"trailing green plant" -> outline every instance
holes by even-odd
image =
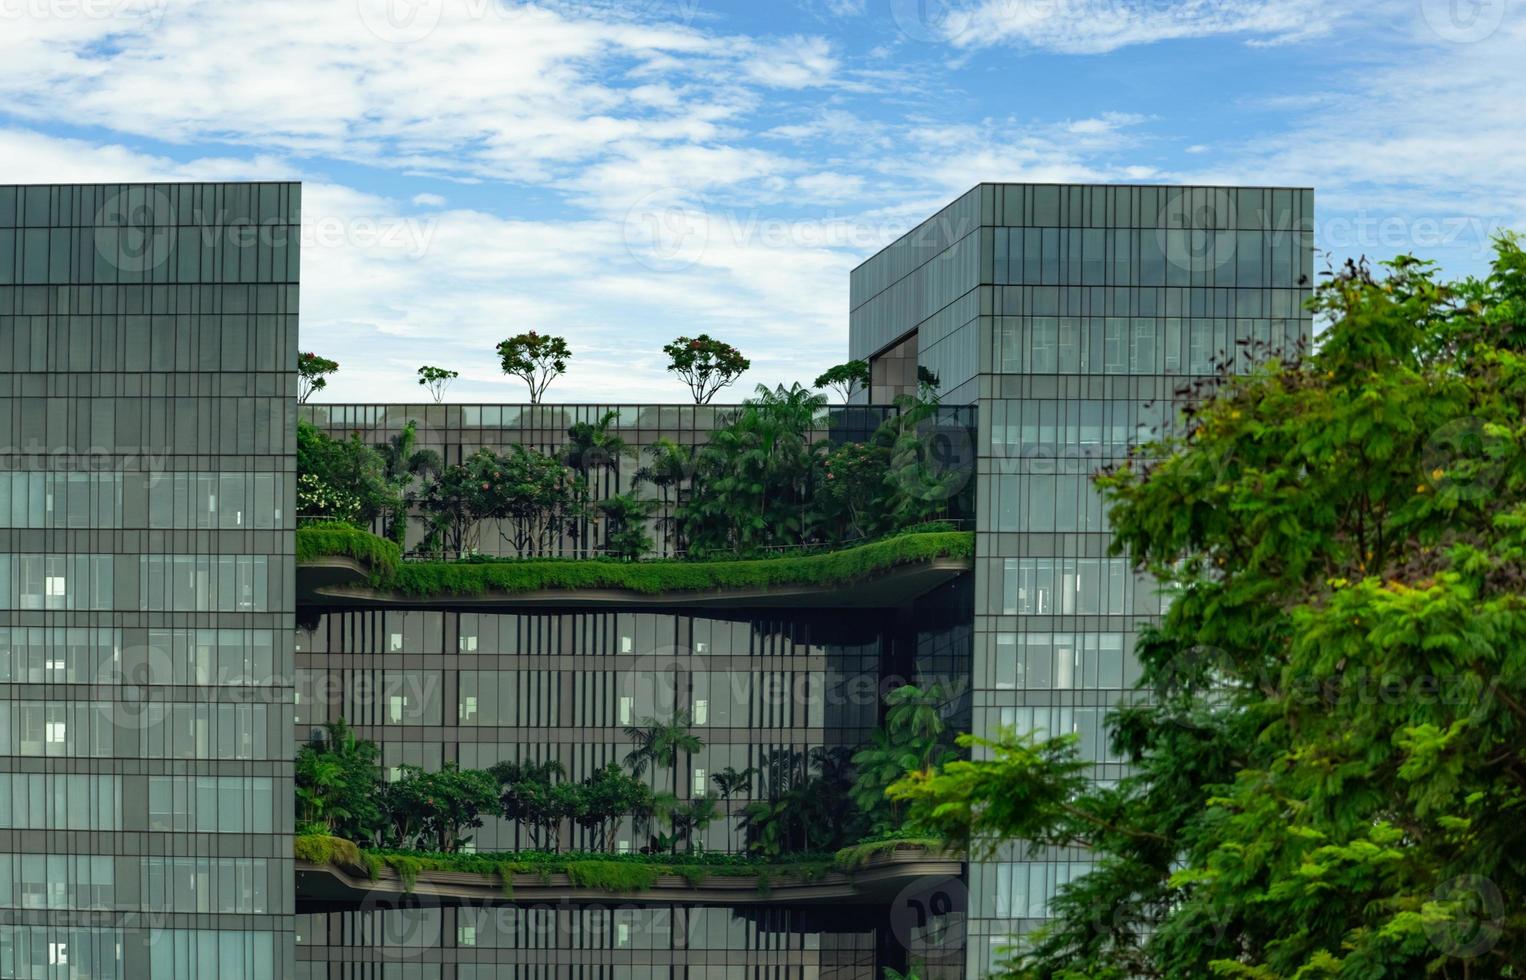
[[[299,527],[295,534],[295,554],[298,562],[310,562],[329,557],[346,557],[353,558],[367,565],[375,576],[385,579],[394,578],[401,563],[401,550],[396,543],[354,526],[340,523],[318,523]]]

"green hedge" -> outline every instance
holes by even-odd
[[[296,557],[299,563],[331,557],[346,557],[355,559],[367,565],[372,571],[373,577],[389,579],[396,575],[401,564],[401,550],[396,543],[351,525],[334,522],[316,524],[300,527],[296,530]]]
[[[411,891],[421,873],[439,871],[472,873],[497,878],[507,896],[511,896],[515,874],[535,875],[546,881],[554,874],[566,874],[576,886],[618,893],[642,892],[654,886],[659,875],[680,876],[693,886],[710,877],[756,877],[758,890],[766,894],[773,880],[789,875],[815,881],[832,870],[847,870],[832,855],[799,855],[785,861],[772,861],[741,855],[719,854],[667,855],[588,853],[551,854],[536,852],[504,854],[430,853],[388,850],[361,850],[349,841],[318,835],[296,837],[295,856],[310,863],[367,869],[374,880],[383,868],[390,868],[399,875],[406,891]]]
[[[625,562],[597,559],[534,559],[446,562],[398,562],[395,544],[354,528],[323,526],[298,529],[298,561],[338,554],[369,562],[374,588],[417,597],[447,595],[470,596],[493,592],[516,593],[565,589],[608,589],[650,594],[791,586],[830,586],[846,584],[901,565],[943,558],[971,558],[975,549],[971,532],[935,531],[904,533],[867,544],[807,555],[738,560],[664,560]]]

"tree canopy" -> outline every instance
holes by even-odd
[[[751,361],[730,344],[700,333],[697,337],[679,337],[662,348],[670,359],[668,370],[678,375],[690,389],[696,404],[708,404],[719,390],[735,382],[751,365]]]
[[[1014,951],[1010,975],[1039,978],[1207,977],[1274,978],[1505,977],[1526,975],[1526,601],[1526,257],[1513,239],[1501,240],[1489,277],[1443,284],[1429,264],[1401,257],[1379,274],[1349,263],[1315,294],[1315,313],[1328,325],[1315,350],[1180,393],[1191,401],[1183,434],[1151,446],[1100,477],[1116,541],[1174,596],[1162,624],[1140,635],[1144,696],[1113,712],[1110,735],[1133,771],[1114,786],[1091,785],[1070,741],[1007,735],[976,747],[976,759],[910,775],[889,790],[918,824],[978,843],[1012,837],[1091,849],[1097,869],[1060,890],[1049,927]]]
[[[322,357],[314,352],[301,352],[298,357],[299,403],[306,403],[313,394],[324,389],[327,384],[327,377],[339,371],[339,364],[335,361]]]
[[[530,331],[504,340],[497,345],[502,370],[505,375],[518,378],[527,384],[531,404],[539,404],[551,383],[565,373],[572,354],[564,338]]]

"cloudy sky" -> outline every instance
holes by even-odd
[[[664,373],[660,345],[678,334],[714,333],[752,355],[751,383],[806,380],[846,355],[848,270],[885,243],[979,181],[1262,183],[1318,188],[1317,244],[1336,258],[1415,251],[1460,274],[1484,269],[1493,228],[1526,228],[1526,71],[1526,0],[573,0],[0,0],[0,179],[9,182],[296,178],[304,182],[303,344],[343,364],[322,400],[398,400],[416,392],[415,368],[429,362],[461,371],[450,400],[520,400],[523,388],[499,375],[493,344],[527,328],[566,335],[576,357],[549,397],[555,401],[679,400],[685,391]]]

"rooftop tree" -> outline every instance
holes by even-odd
[[[502,341],[497,346],[503,373],[524,381],[528,386],[531,404],[539,404],[552,382],[565,373],[572,354],[564,338],[530,331]]]
[[[829,388],[837,392],[845,404],[851,401],[852,396],[870,384],[871,370],[868,361],[856,359],[832,367],[817,377],[813,383],[816,388]]]
[[[670,360],[668,370],[678,375],[689,388],[696,404],[708,404],[719,390],[733,383],[751,366],[751,362],[733,346],[702,333],[694,338],[680,337],[663,347]]]
[[[459,372],[438,367],[425,365],[418,368],[418,384],[428,390],[435,403],[441,403],[445,392],[452,382],[459,377]]]
[[[917,774],[891,789],[915,821],[950,836],[980,842],[1016,838],[1090,849],[1096,870],[1060,889],[1046,930],[1015,952],[1010,975],[1035,978],[1176,976],[1374,978],[1526,975],[1526,871],[1515,857],[1526,849],[1526,463],[1526,256],[1514,240],[1503,240],[1488,279],[1443,284],[1428,263],[1398,258],[1381,277],[1350,263],[1316,293],[1315,309],[1328,326],[1312,355],[1271,359],[1244,377],[1221,377],[1196,393],[1182,432],[1101,477],[1116,542],[1175,595],[1162,625],[1141,635],[1138,651],[1147,697],[1116,711],[1109,727],[1132,773],[1108,788],[1086,783],[1072,743],[1008,736],[983,749],[990,758]]]
[[[339,363],[322,357],[312,352],[299,353],[298,364],[299,394],[299,403],[306,403],[313,394],[324,389],[327,384],[327,378],[338,371]]]

